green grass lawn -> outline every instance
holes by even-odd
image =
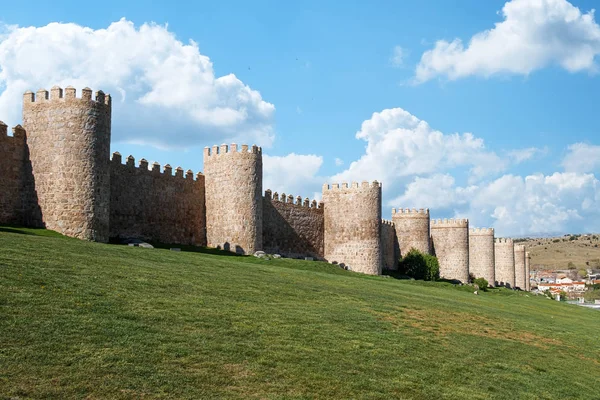
[[[498,290],[475,296],[470,289],[439,283],[409,281],[359,275],[325,263],[290,260],[272,260],[89,243],[41,231],[0,228],[0,399],[196,399],[229,398],[284,399],[596,399],[600,398],[600,312],[507,290]]]

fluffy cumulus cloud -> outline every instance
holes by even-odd
[[[318,176],[323,161],[320,157],[292,154],[285,157],[267,157],[265,161],[265,180],[270,185],[283,183],[283,190],[274,185],[271,189],[305,195],[319,191],[322,183],[380,180],[383,184],[383,211],[388,217],[391,207],[412,208],[430,208],[434,218],[469,218],[473,227],[495,227],[498,236],[550,234],[570,232],[597,231],[600,224],[600,182],[592,172],[600,167],[600,146],[577,144],[570,146],[563,162],[564,170],[547,175],[537,174],[522,176],[510,172],[521,163],[548,150],[535,148],[515,149],[499,154],[487,148],[483,140],[472,134],[443,133],[430,127],[428,123],[397,107],[381,111],[362,123],[361,129],[355,135],[357,139],[366,141],[365,153],[342,172],[330,177]]]
[[[597,68],[595,58],[600,52],[600,26],[594,21],[594,11],[583,12],[566,0],[514,0],[506,2],[502,10],[503,21],[495,24],[494,28],[475,34],[466,45],[458,38],[451,41],[441,40],[436,42],[434,48],[424,53],[416,69],[416,82],[423,82],[436,77],[444,77],[452,80],[474,75],[487,77],[497,74],[517,74],[526,75],[536,70],[552,65],[557,65],[571,72],[587,71],[595,72]]]
[[[381,180],[388,185],[396,185],[408,182],[412,177],[432,174],[458,167],[467,168],[473,179],[500,172],[506,167],[505,160],[486,148],[483,140],[470,133],[445,134],[430,127],[428,123],[420,119],[401,108],[393,108],[374,113],[370,119],[363,122],[360,130],[355,134],[356,138],[367,142],[365,154],[358,160],[350,164],[348,169],[331,178],[336,181]]]
[[[315,155],[301,155],[293,153],[284,156],[275,156],[263,155],[263,189],[270,189],[274,192],[290,194],[298,196],[320,199],[320,189],[326,178],[318,175],[320,169],[323,163],[323,157]]]
[[[236,141],[243,132],[243,141],[252,141],[268,147],[274,139],[273,126],[274,106],[263,100],[259,92],[250,88],[232,74],[216,77],[209,57],[200,53],[198,45],[194,42],[182,43],[164,26],[146,24],[136,27],[129,21],[122,19],[103,29],[93,29],[70,23],[51,23],[42,27],[4,27],[0,39],[0,117],[13,125],[20,122],[20,105],[23,92],[57,85],[64,86],[71,85],[79,89],[88,86],[95,90],[101,89],[113,95],[113,136],[116,141],[148,144],[160,147],[183,147],[203,143]]]
[[[569,146],[567,154],[563,160],[562,164],[566,171],[586,173],[589,172],[596,172],[600,171],[600,145],[593,145],[582,143],[576,143]]]

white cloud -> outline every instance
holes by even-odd
[[[600,220],[600,209],[596,206],[600,200],[600,182],[594,175],[563,172],[557,172],[551,175],[534,174],[523,177],[509,174],[488,182],[482,182],[475,186],[462,187],[456,186],[453,178],[448,175],[436,175],[429,178],[416,178],[407,187],[406,192],[395,200],[404,207],[431,207],[432,217],[468,217],[472,226],[483,227],[494,227],[498,236],[514,236],[531,234],[597,231]]]
[[[42,27],[4,27],[4,33],[0,38],[0,88],[4,89],[0,96],[0,116],[12,125],[20,122],[20,99],[26,90],[48,89],[55,84],[62,86],[73,85],[79,90],[86,86],[96,90],[100,89],[113,95],[113,138],[117,141],[151,144],[160,147],[183,147],[203,143],[232,142],[255,142],[266,147],[270,146],[274,138],[273,127],[274,106],[263,100],[259,92],[250,88],[232,74],[216,78],[210,58],[200,53],[197,43],[182,44],[164,25],[144,24],[137,28],[129,21],[122,19],[105,29],[93,29],[69,23],[51,23]]]
[[[348,169],[332,177],[332,181],[347,181],[378,180],[383,181],[385,185],[407,183],[412,176],[434,174],[454,167],[465,167],[469,169],[471,178],[475,180],[485,176],[503,171],[506,167],[506,162],[493,152],[486,149],[484,141],[470,133],[458,134],[445,134],[431,128],[427,122],[421,120],[399,107],[372,114],[371,118],[362,123],[361,130],[356,133],[356,138],[367,141],[366,153],[358,160],[351,163]]]
[[[595,163],[576,164],[579,159],[600,161],[600,146],[577,144],[569,147],[569,152],[564,162],[566,172],[557,172],[549,175],[537,174],[522,176],[507,173],[508,169],[539,154],[548,152],[545,148],[526,148],[507,151],[501,156],[486,148],[482,139],[470,134],[445,134],[431,128],[428,124],[402,109],[396,108],[376,113],[368,120],[364,121],[355,138],[367,141],[365,153],[358,160],[351,163],[345,171],[329,178],[318,176],[322,158],[315,156],[304,156],[293,154],[268,160],[265,164],[265,174],[272,182],[283,183],[285,191],[303,195],[318,190],[323,182],[383,181],[383,213],[387,215],[392,207],[411,208],[430,208],[433,218],[469,218],[473,227],[495,227],[498,236],[597,231],[600,224],[600,182],[593,174],[587,173],[600,165]],[[462,184],[458,176],[466,170],[467,178]]]
[[[337,166],[341,166],[345,163],[344,162],[343,160],[339,158],[335,158],[335,165]]]
[[[518,164],[531,159],[540,154],[544,154],[548,152],[548,148],[542,148],[530,147],[528,148],[518,149],[512,150],[508,152],[508,157],[513,161]]]
[[[581,143],[576,143],[568,146],[568,151],[562,162],[562,165],[566,171],[584,173],[598,171],[600,170],[600,146]]]
[[[319,190],[326,179],[317,175],[323,163],[323,157],[315,155],[303,155],[292,153],[285,156],[275,156],[263,155],[263,190],[270,189],[274,192],[292,194],[295,196],[310,197],[314,197],[316,190]],[[320,195],[316,197],[320,200]]]
[[[407,56],[407,51],[405,50],[400,46],[395,46],[393,49],[391,58],[390,59],[391,64],[395,67],[402,67]]]
[[[582,12],[566,0],[513,0],[507,2],[502,9],[503,21],[495,24],[494,28],[475,34],[466,46],[457,38],[451,41],[441,40],[437,41],[434,48],[424,53],[416,69],[415,82],[424,82],[436,77],[444,77],[453,80],[473,75],[488,77],[497,74],[512,74],[527,75],[536,70],[552,65],[557,65],[570,72],[587,71],[596,72],[595,58],[600,52],[600,26],[595,22],[593,10],[587,13]]]

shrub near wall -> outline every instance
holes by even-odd
[[[439,279],[439,264],[436,257],[428,254],[425,254],[413,248],[406,254],[406,256],[400,259],[399,266],[400,272],[415,279],[422,280],[427,280],[434,281]]]

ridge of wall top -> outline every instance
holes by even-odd
[[[283,203],[302,207],[323,209],[324,204],[322,201],[318,202],[315,198],[311,201],[307,196],[303,199],[300,195],[295,197],[291,194],[286,195],[285,193],[272,192],[270,189],[266,189],[264,194],[264,198],[270,201]]]
[[[212,148],[208,146],[204,148],[204,156],[207,157],[221,156],[231,154],[240,154],[247,153],[258,154],[262,154],[262,148],[256,145],[253,145],[250,147],[246,144],[241,145],[241,150],[239,149],[237,144],[233,143],[230,145],[224,144],[211,146]]]
[[[105,94],[102,90],[96,91],[94,96],[92,99],[92,90],[87,87],[81,90],[81,98],[77,98],[75,88],[71,86],[66,87],[64,90],[58,86],[53,86],[49,92],[45,89],[41,89],[36,92],[28,91],[23,94],[23,103],[42,103],[78,99],[84,101],[93,101],[93,102],[110,106],[112,101],[110,94]]]
[[[349,185],[347,182],[328,184],[324,184],[322,188],[323,192],[328,191],[347,190],[369,188],[381,188],[382,184],[376,180],[372,182],[363,181],[359,184],[358,182],[353,182]]]
[[[139,165],[135,167],[135,158],[130,154],[126,159],[125,164],[122,164],[122,155],[118,152],[114,152],[111,159],[112,163],[124,166],[130,169],[140,171],[140,173],[159,174],[163,176],[173,176],[173,169],[170,164],[165,164],[161,173],[160,163],[154,162],[151,169],[149,168],[149,164],[147,160],[143,158],[139,161]],[[178,166],[175,170],[174,178],[183,178],[191,180],[197,180],[204,179],[204,175],[200,172],[197,173],[195,177],[193,171],[188,169],[184,174],[184,169]]]

